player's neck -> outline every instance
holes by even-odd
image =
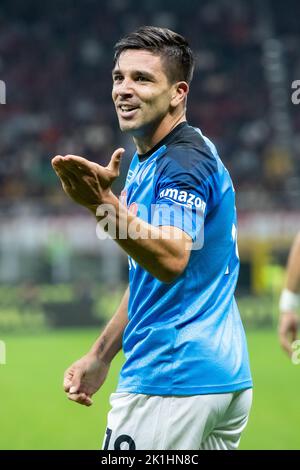
[[[174,119],[166,119],[161,122],[158,127],[153,130],[146,135],[136,136],[132,137],[136,146],[138,154],[142,155],[148,152],[176,127],[179,123],[186,121],[186,117],[185,113]]]

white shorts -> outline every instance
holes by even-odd
[[[247,423],[252,401],[252,389],[232,393],[185,396],[151,396],[143,394],[123,393],[113,393],[110,397],[110,403],[112,407],[108,415],[107,427],[102,448],[104,450],[232,450],[237,449],[240,441],[241,434]]]

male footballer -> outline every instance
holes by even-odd
[[[122,347],[126,358],[116,391],[110,398],[111,407],[102,449],[184,449],[236,449],[247,422],[252,400],[252,384],[245,335],[234,295],[239,269],[234,188],[228,172],[222,163],[213,144],[196,128],[190,126],[186,119],[186,104],[194,66],[193,54],[184,38],[166,28],[142,27],[118,41],[115,47],[112,96],[121,130],[131,134],[136,148],[121,197],[117,198],[111,189],[112,182],[118,175],[123,149],[116,149],[107,168],[74,155],[56,156],[51,162],[61,181],[65,192],[75,201],[91,211],[129,257],[129,285],[115,314],[89,352],[65,372],[64,389],[70,399],[86,406],[92,405],[92,396],[104,383],[112,359]]]

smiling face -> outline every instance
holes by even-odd
[[[129,132],[134,136],[141,136],[146,135],[154,131],[172,111],[174,107],[172,101],[176,84],[172,85],[166,76],[160,56],[145,50],[126,49],[120,56],[113,70],[113,83],[112,96],[115,106],[121,130]]]

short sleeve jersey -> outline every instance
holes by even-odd
[[[189,235],[194,243],[187,266],[182,274],[170,283],[161,282],[129,257],[129,279],[130,293],[128,311],[129,321],[124,333],[123,346],[126,360],[121,372],[117,391],[158,395],[188,395],[232,392],[252,387],[252,383],[245,334],[234,295],[239,271],[239,262],[237,246],[237,227],[234,189],[228,172],[219,157],[215,146],[199,130],[183,122],[176,127],[146,155],[135,154],[132,160],[124,189],[121,194],[121,201],[140,218],[155,226],[176,226]]]

